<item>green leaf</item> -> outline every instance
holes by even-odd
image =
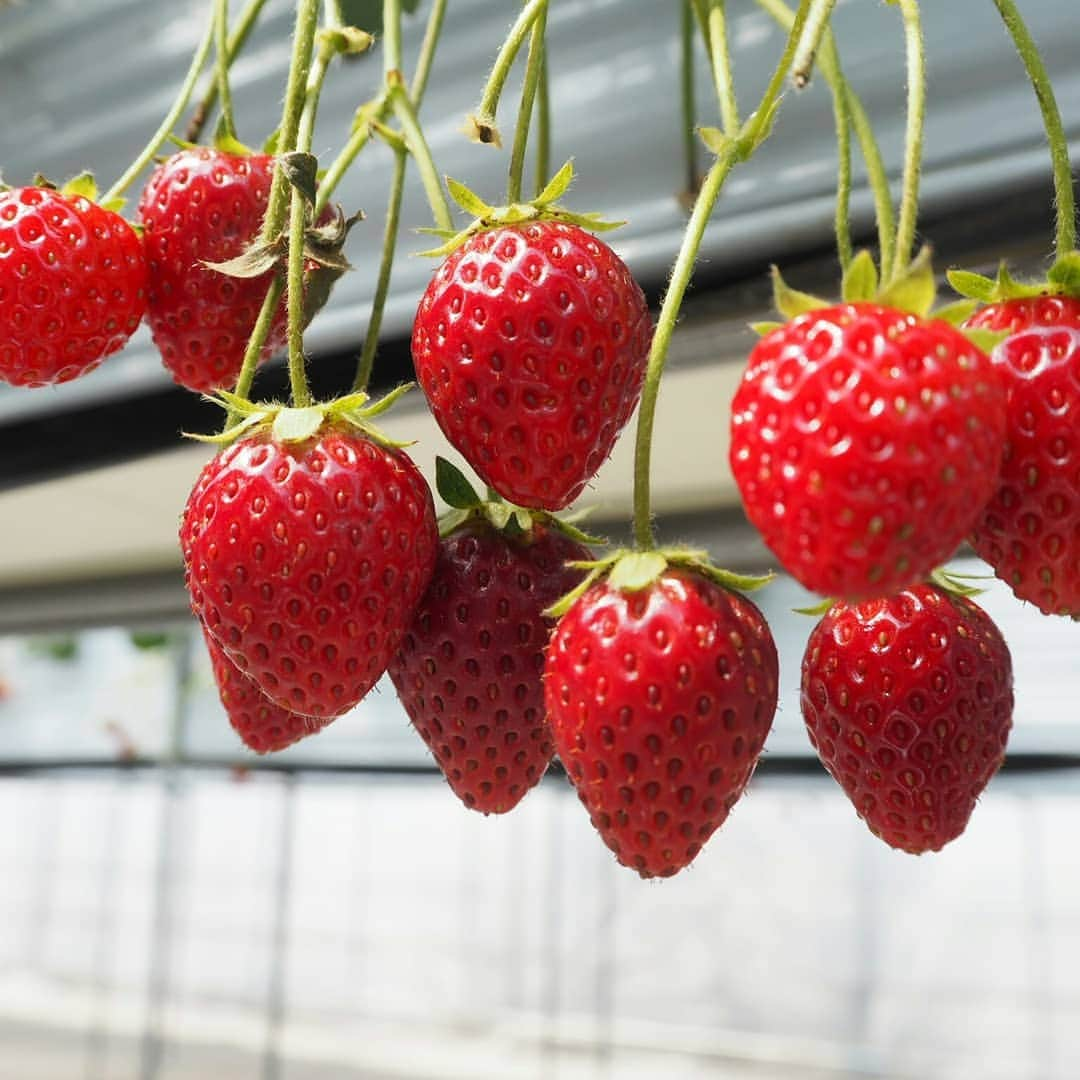
[[[877,302],[884,306],[891,307],[925,317],[932,309],[936,296],[936,285],[931,262],[931,251],[929,247],[924,247],[910,264],[901,277],[887,285],[878,295]]]
[[[947,279],[951,287],[960,295],[984,303],[992,302],[995,294],[995,282],[986,276],[968,271],[952,269],[946,272]]]
[[[321,405],[314,405],[303,408],[282,408],[274,419],[272,427],[273,438],[282,443],[302,442],[311,438],[320,430],[325,418],[325,408]]]
[[[604,569],[599,566],[591,569],[577,586],[545,610],[543,614],[550,618],[561,618],[579,598],[583,596],[603,575]],[[580,564],[571,562],[570,566],[580,568]]]
[[[300,192],[309,205],[314,205],[317,195],[317,183],[318,161],[314,154],[300,152],[290,152],[279,157],[278,161],[283,173],[292,187]]]
[[[728,149],[733,140],[720,129],[712,126],[698,126],[697,133],[708,150],[717,155],[721,154]]]
[[[98,188],[92,172],[83,172],[66,182],[61,189],[62,194],[74,197],[83,197],[91,201],[96,201],[98,193]]]
[[[280,127],[273,130],[267,137],[262,146],[262,150],[265,154],[272,155],[276,154],[279,146],[281,135]]]
[[[251,156],[252,152],[251,148],[241,142],[229,128],[223,114],[218,119],[213,140],[213,144],[216,149],[224,153],[240,157],[246,157]]]
[[[229,276],[245,279],[257,277],[273,269],[282,259],[284,252],[284,244],[282,238],[270,242],[256,241],[237,257],[219,263],[203,262],[204,267]]]
[[[668,566],[668,561],[665,556],[655,551],[647,552],[631,552],[623,556],[614,564],[608,580],[611,587],[624,591],[640,591],[655,582]]]
[[[481,505],[482,500],[465,475],[453,464],[440,456],[436,456],[435,462],[436,472],[436,488],[441,498],[448,506],[460,510],[469,510],[477,508]]]
[[[864,249],[858,252],[849,265],[842,282],[842,297],[846,303],[871,302],[877,295],[879,283],[878,272],[871,253]]]
[[[490,215],[493,208],[462,183],[447,175],[445,179],[448,192],[457,204],[467,213],[478,218],[484,218]]]
[[[1080,252],[1072,251],[1062,256],[1052,265],[1047,274],[1048,282],[1062,292],[1072,295],[1080,295]]]
[[[979,350],[989,355],[1009,335],[1009,331],[996,331],[980,328],[966,328],[961,331]]]
[[[549,205],[555,203],[566,194],[574,178],[573,160],[569,159],[564,164],[547,183],[534,202],[541,205]]]
[[[829,302],[816,296],[795,290],[789,287],[782,277],[778,267],[772,266],[772,272],[774,305],[777,311],[787,319],[791,319],[807,312],[829,307]]]
[[[956,327],[960,327],[968,320],[978,307],[979,301],[972,299],[966,299],[945,305],[931,312],[932,318],[944,321]]]
[[[768,320],[764,321],[759,321],[748,324],[751,330],[761,336],[765,336],[770,333],[783,327],[784,323],[773,320]]]
[[[804,615],[817,617],[825,615],[833,605],[835,601],[831,598],[826,598],[815,604],[792,609],[795,613]]]

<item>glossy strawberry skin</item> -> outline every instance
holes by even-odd
[[[921,580],[954,553],[993,491],[1004,447],[1005,393],[988,357],[951,326],[869,304],[851,304],[808,312],[765,336],[755,347],[732,405],[730,463],[747,515],[786,570],[810,591],[854,601],[889,594]]]
[[[1044,614],[1080,616],[1080,300],[1063,297],[1042,297],[1006,301],[983,308],[968,321],[971,326],[1011,332],[992,352],[992,359],[1004,380],[1007,393],[1006,447],[997,490],[976,522],[970,539],[977,553],[1008,583],[1017,597],[1035,604]]]
[[[670,876],[687,866],[726,818],[753,774],[777,705],[778,660],[771,632],[757,608],[746,598],[723,589],[693,571],[670,569],[641,592],[624,593],[600,582],[584,594],[562,618],[551,640],[545,672],[545,700],[558,754],[600,834],[621,863],[645,877]]]
[[[802,664],[802,711],[810,739],[827,770],[838,781],[871,831],[891,846],[914,854],[937,850],[964,832],[979,795],[1002,763],[1012,722],[1013,699],[1011,655],[998,629],[986,613],[969,599],[951,596],[928,584],[919,584],[888,599],[834,605],[811,633]]]
[[[258,689],[257,685],[234,664],[215,639],[203,628],[203,633],[220,699],[232,727],[246,747],[258,754],[278,752],[321,730],[329,722],[291,712],[273,703]]]
[[[487,484],[518,505],[557,511],[573,501],[607,458],[639,399],[652,332],[651,320],[643,294],[624,263],[604,243],[576,226],[545,221],[481,231],[450,255],[435,274],[419,305],[411,347],[417,376],[441,430]]]
[[[141,239],[123,218],[82,197],[69,196],[45,187],[23,187],[0,193],[0,379],[14,386],[33,387],[63,383],[94,370],[104,358],[120,350],[138,326],[146,307],[146,265]]]
[[[583,573],[564,564],[591,558],[588,549],[537,524],[529,538],[509,538],[486,523],[468,523],[441,541],[434,576],[389,671],[402,704],[458,798],[470,809],[497,814],[512,810],[546,772],[554,750],[544,711],[542,678],[545,650],[553,621],[542,612],[578,584]]]
[[[244,353],[272,278],[272,271],[248,280],[229,276],[204,266],[203,262],[223,262],[238,256],[259,234],[267,205],[273,174],[273,157],[264,154],[236,155],[203,146],[173,154],[154,171],[138,204],[149,268],[148,322],[164,363],[178,384],[201,393],[234,386],[240,371]],[[283,346],[285,340],[286,314],[284,297],[261,354],[263,361]]]
[[[290,711],[326,720],[353,708],[383,674],[432,575],[438,537],[430,490],[405,453],[386,449],[351,431],[331,426],[304,443],[283,445],[262,436],[239,440],[208,463],[191,493],[181,521],[180,538],[193,610],[233,660],[274,703]]]

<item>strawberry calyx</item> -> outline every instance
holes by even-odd
[[[978,596],[985,592],[984,588],[977,585],[969,584],[971,582],[989,580],[991,575],[981,574],[960,574],[954,571],[950,571],[943,567],[938,567],[930,573],[929,582],[950,596],[969,598]]]
[[[74,176],[60,186],[42,173],[35,174],[30,186],[43,188],[57,192],[69,198],[84,198],[108,211],[119,214],[127,203],[124,198],[117,198],[102,202],[99,198],[99,189],[93,173],[85,171]],[[0,180],[0,193],[12,190],[12,186]],[[128,222],[132,228],[141,235],[141,227]]]
[[[976,299],[967,299],[934,308],[937,297],[936,281],[932,266],[932,250],[925,245],[901,275],[885,283],[881,282],[877,267],[870,252],[863,249],[853,258],[842,279],[841,296],[843,303],[869,303],[913,314],[923,319],[939,319],[952,325],[982,351],[989,353],[1007,334],[978,328],[968,328],[963,325],[977,307]],[[833,301],[794,289],[783,278],[775,265],[772,270],[774,308],[787,320],[813,311],[835,306]],[[766,321],[751,324],[751,328],[762,336],[784,325],[779,322]]]
[[[573,568],[588,571],[579,585],[546,610],[550,617],[561,617],[583,595],[594,585],[604,579],[611,588],[624,592],[638,592],[651,586],[670,568],[683,568],[696,572],[721,587],[732,591],[749,592],[762,588],[773,580],[776,575],[741,575],[718,567],[710,562],[706,551],[686,548],[666,548],[645,551],[630,549],[618,549],[599,559],[572,563]]]
[[[1012,277],[1003,261],[1000,265],[996,277],[992,278],[961,269],[949,270],[946,275],[950,285],[956,292],[978,304],[998,303],[1010,300],[1048,296],[1065,296],[1080,299],[1080,251],[1071,251],[1056,259],[1047,272],[1045,279],[1038,281],[1021,282]]]
[[[534,200],[498,207],[490,205],[462,183],[448,176],[445,178],[448,192],[461,209],[474,216],[473,222],[464,229],[457,232],[439,229],[420,229],[423,233],[436,236],[444,240],[441,246],[419,253],[426,256],[441,257],[448,255],[479,233],[500,227],[544,220],[551,220],[575,225],[591,231],[609,231],[626,223],[606,221],[598,212],[574,213],[558,204],[569,188],[574,176],[573,163],[569,159],[558,171]]]
[[[384,413],[415,384],[407,383],[399,386],[377,401],[369,404],[369,394],[358,392],[327,402],[316,403],[305,407],[286,406],[279,403],[255,403],[228,391],[220,391],[205,398],[240,418],[219,434],[213,435],[185,433],[186,437],[208,443],[228,445],[243,437],[266,433],[277,443],[288,444],[302,443],[314,438],[328,427],[349,427],[381,446],[390,449],[400,449],[412,444],[392,439],[370,421]]]
[[[592,546],[604,545],[608,542],[603,538],[588,534],[575,525],[588,511],[581,511],[560,517],[547,511],[522,507],[504,500],[492,491],[486,499],[480,496],[466,477],[456,466],[442,457],[436,456],[436,489],[441,498],[451,509],[439,519],[439,534],[444,538],[470,521],[483,520],[508,537],[530,537],[538,526],[557,532],[579,543]]]

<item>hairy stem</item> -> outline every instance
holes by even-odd
[[[914,240],[918,206],[924,123],[926,82],[925,73],[925,54],[918,0],[898,0],[904,25],[907,71],[908,93],[903,182],[891,276],[893,281],[905,271],[910,261]]]
[[[530,0],[525,5],[501,47],[481,96],[478,112],[481,121],[494,124],[500,98],[504,86],[515,59],[541,10],[546,10],[547,0]]]
[[[418,110],[426,89],[438,42],[446,9],[446,0],[434,0],[427,22],[413,77],[410,94],[415,106]]]
[[[684,0],[681,10],[680,41],[681,45],[680,88],[684,162],[684,189],[689,197],[696,191],[699,177],[698,162],[699,152],[696,132],[697,114],[695,94],[693,22],[692,0]]]
[[[708,15],[708,34],[707,41],[714,84],[717,92],[723,132],[730,137],[735,137],[740,127],[728,38],[725,0],[712,0]]]
[[[235,139],[236,131],[231,90],[229,80],[228,15],[228,0],[215,0],[215,48],[216,54],[215,77],[222,109],[222,128],[226,136]]]
[[[815,0],[812,8],[801,40],[796,50],[792,65],[792,78],[797,88],[803,88],[809,83],[816,55],[824,34],[828,27],[829,21],[837,0]]]
[[[538,13],[532,24],[525,76],[524,77],[509,170],[507,193],[507,203],[520,203],[522,196],[524,167],[528,138],[543,59],[547,9],[545,4]]]
[[[535,194],[539,195],[550,178],[551,144],[551,114],[547,48],[545,44],[541,52],[540,74],[537,89],[537,131],[535,173]]]
[[[453,230],[453,221],[439,175],[413,105],[404,86],[399,84],[390,88],[391,105],[400,123],[411,154],[415,160],[436,224],[440,229]]]
[[[271,330],[285,286],[284,279],[278,274],[272,280],[259,312],[257,319],[246,347],[241,369],[234,391],[237,396],[245,400],[250,400],[250,391],[263,348]],[[224,425],[226,429],[232,426],[238,418],[230,410]]]

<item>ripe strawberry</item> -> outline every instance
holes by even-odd
[[[937,850],[963,832],[981,792],[1003,761],[1012,718],[1013,699],[1011,658],[1005,641],[987,614],[969,599],[953,596],[929,584],[919,584],[887,599],[834,605],[811,633],[802,664],[802,709],[809,736],[825,767],[841,785],[870,830],[889,845],[914,854]]]
[[[205,146],[178,152],[159,165],[148,182],[139,204],[149,269],[148,320],[161,357],[177,383],[198,393],[233,387],[239,374],[245,349],[273,276],[273,270],[252,278],[235,278],[202,265],[207,262],[223,262],[240,255],[260,231],[272,181],[274,160],[269,154],[236,155]],[[284,297],[261,354],[264,361],[285,342],[286,309]]]
[[[987,356],[949,325],[866,302],[810,311],[765,336],[755,347],[732,406],[730,463],[748,515],[785,568],[809,590],[852,600],[893,593],[923,578],[955,551],[994,489],[1003,450],[1006,396]]]
[[[552,623],[542,612],[577,584],[582,575],[564,564],[592,558],[587,548],[537,523],[526,536],[512,538],[480,519],[466,523],[441,541],[434,576],[389,670],[401,702],[457,796],[470,808],[487,813],[509,812],[540,779],[550,763],[554,749],[544,716],[542,676],[545,649]]]
[[[486,483],[511,503],[555,511],[573,502],[607,457],[639,398],[651,337],[651,321],[643,294],[624,263],[601,240],[573,224],[542,220],[477,232],[447,258],[433,278],[420,303],[413,329],[412,352],[417,376],[442,431]]]
[[[141,240],[125,219],[80,195],[69,195],[47,187],[22,187],[0,192],[0,379],[15,386],[35,387],[66,382],[92,370],[106,357],[122,348],[141,321],[146,305],[146,267]]]
[[[1080,427],[1080,299],[1049,296],[1029,299],[1013,299],[987,306],[968,320],[971,326],[1011,332],[993,351],[992,358],[1005,383],[1008,403],[1005,453],[997,489],[976,523],[971,538],[975,550],[1012,589],[1017,597],[1034,603],[1043,613],[1080,616],[1080,470],[1077,466],[1077,432]]]
[[[322,729],[328,721],[296,714],[273,703],[261,692],[253,681],[236,667],[215,639],[204,628],[203,632],[220,698],[231,725],[245,745],[256,753],[263,754],[279,751]]]
[[[191,493],[181,521],[180,537],[193,609],[230,657],[274,703],[291,711],[326,720],[354,707],[383,673],[433,572],[437,539],[431,492],[406,454],[385,448],[341,422],[329,421],[313,436],[287,444],[264,432],[233,443],[207,464]]]
[[[769,628],[754,603],[690,570],[669,568],[642,590],[627,593],[605,581],[591,587],[564,615],[553,636],[545,670],[545,699],[557,751],[595,826],[620,862],[645,877],[673,875],[691,862],[740,797],[756,765],[777,706],[778,658]]]

